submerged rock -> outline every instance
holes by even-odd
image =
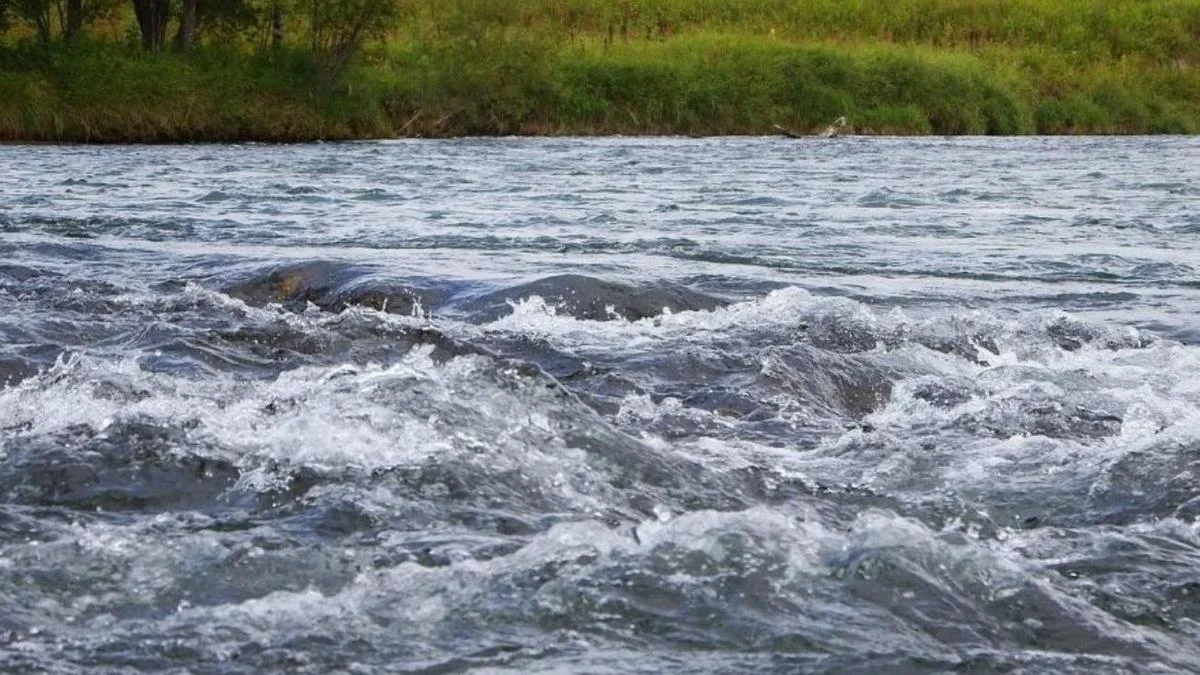
[[[263,272],[241,282],[226,287],[222,290],[230,296],[255,306],[278,304],[295,311],[301,311],[310,303],[325,311],[338,312],[354,305],[395,314],[412,314],[419,308],[427,308],[431,303],[441,299],[441,294],[426,288],[377,278],[375,271],[359,265],[321,261],[314,261],[277,267]]]
[[[621,283],[575,274],[563,274],[544,278],[528,283],[490,293],[470,303],[466,309],[482,321],[494,319],[510,312],[509,302],[536,296],[540,297],[556,307],[558,312],[578,319],[600,321],[616,319],[634,320],[661,315],[665,309],[673,312],[695,310],[710,310],[725,306],[727,301],[678,285],[665,283],[642,286]]]

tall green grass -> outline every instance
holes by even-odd
[[[923,132],[980,134],[1016,134],[1029,128],[1021,104],[1011,93],[993,81],[981,63],[972,58],[893,46],[858,47],[800,46],[751,38],[697,36],[614,49],[591,46],[568,51],[555,60],[554,72],[561,124],[571,130],[719,133],[768,133],[775,124],[800,130],[817,130],[843,114],[861,130],[879,132]]]
[[[85,44],[66,48],[26,47],[0,50],[0,141],[163,142],[240,140],[287,141],[391,136],[392,128],[378,101],[380,94],[365,88],[355,93],[348,83],[335,91],[323,86],[311,58],[306,53],[287,51],[249,55],[221,49],[204,49],[185,55],[149,55],[108,45]]]
[[[843,114],[858,133],[1018,134],[1029,133],[1200,133],[1200,2],[1193,0],[591,0],[402,0],[405,9],[386,42],[368,45],[336,85],[322,79],[311,57],[298,47],[267,51],[250,45],[201,48],[189,54],[143,54],[134,47],[94,42],[70,46],[0,45],[0,140],[142,141],[339,139],[404,135],[650,133],[720,134],[769,133],[775,125],[812,132]]]
[[[663,39],[690,32],[736,32],[789,40],[882,41],[943,47],[973,48],[993,45],[1014,47],[1045,45],[1080,59],[1113,58],[1136,55],[1164,61],[1183,58],[1195,65],[1200,57],[1200,4],[1194,0],[487,0],[403,0],[409,20],[405,30],[461,31],[465,27],[518,27],[544,34],[610,36],[616,39]]]
[[[462,41],[404,42],[375,55],[376,68],[391,75],[388,111],[397,127],[407,134],[440,135],[459,133],[661,133],[716,134],[769,133],[776,124],[802,132],[818,130],[843,114],[858,133],[970,134],[1200,132],[1200,69],[1180,70],[1129,59],[1074,66],[1060,53],[1039,48],[994,48],[972,52],[887,43],[798,43],[741,35],[694,33],[665,40],[609,41],[602,37],[582,37],[560,44],[540,38],[496,32]]]

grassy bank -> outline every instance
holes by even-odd
[[[708,134],[769,133],[774,124],[809,132],[844,114],[858,133],[1020,134],[1031,133],[1200,133],[1200,4],[1190,0],[897,0],[887,3],[862,0],[497,0],[408,0],[387,40],[366,45],[340,80],[331,83],[299,45],[269,50],[244,43],[201,47],[187,53],[146,54],[127,44],[93,38],[73,46],[20,43],[0,47],[0,140],[139,141],[340,139],[405,135],[663,133]]]
[[[30,48],[0,52],[0,140],[111,142],[225,141],[243,140],[294,141],[322,138],[341,139],[389,136],[393,131],[382,113],[378,95],[322,86],[309,56],[295,52],[249,55],[222,49],[203,49],[184,55],[150,55],[91,44],[68,48]]]

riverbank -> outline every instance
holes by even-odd
[[[777,126],[813,133],[838,116],[847,117],[849,132],[863,134],[1121,134],[1200,133],[1200,12],[1186,3],[1155,0],[1137,5],[1125,0],[1074,7],[993,1],[970,4],[904,0],[887,9],[854,6],[839,12],[759,0],[739,17],[706,0],[657,2],[658,12],[626,14],[583,0],[558,13],[540,0],[499,1],[485,18],[472,3],[450,4],[450,17],[414,11],[386,42],[368,44],[336,82],[322,76],[314,57],[298,47],[201,46],[185,53],[144,53],[135,47],[95,39],[74,45],[0,45],[0,141],[85,142],[291,141],[509,134],[769,134]],[[1016,4],[1027,5],[1018,23]]]

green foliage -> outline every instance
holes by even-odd
[[[242,33],[252,33],[256,27],[260,26],[268,8],[249,0],[197,0],[197,19],[199,31],[213,37],[217,41],[226,43],[236,40]]]
[[[56,36],[68,41],[78,38],[85,23],[111,14],[118,0],[0,0],[0,32],[9,31],[16,20],[31,29],[40,41],[47,44]]]
[[[73,46],[26,44],[18,36],[37,37],[30,24],[17,24],[0,44],[0,138],[56,140],[291,140],[401,135],[620,133],[769,134],[776,125],[802,132],[818,131],[839,115],[858,133],[1014,134],[1025,133],[1194,133],[1200,130],[1200,2],[1189,0],[597,0],[197,0],[198,49],[189,54],[146,54],[134,45],[86,40]],[[0,10],[22,3],[42,0],[0,0]]]
[[[1112,127],[1112,117],[1109,112],[1086,96],[1076,93],[1061,99],[1053,99],[1045,101],[1038,106],[1036,113],[1037,128],[1039,132],[1052,134],[1075,133],[1087,130],[1109,131]]]
[[[201,48],[185,54],[163,53],[149,56],[137,49],[116,49],[110,45],[86,44],[72,50],[32,53],[26,48],[0,51],[0,140],[66,140],[96,142],[138,142],[242,140],[289,141],[318,139],[346,139],[386,135],[391,131],[379,103],[366,94],[345,91],[331,92],[319,82],[317,66],[308,52],[288,50],[247,55],[226,50]]]
[[[914,49],[873,47],[850,50],[835,46],[799,46],[759,39],[698,36],[628,48],[588,49],[564,53],[555,71],[562,124],[568,128],[703,133],[769,132],[776,123],[799,130],[816,131],[843,114],[865,130],[878,123],[890,130],[945,133],[1010,134],[1027,130],[1021,103],[1012,92],[988,78],[982,64],[970,57],[952,59]]]
[[[1051,45],[1080,59],[1115,58],[1134,53],[1158,60],[1200,57],[1200,3],[1189,0],[594,0],[403,0],[411,12],[424,12],[431,23],[439,16],[458,13],[493,26],[514,24],[538,31],[597,36],[606,36],[611,28],[615,39],[664,38],[691,32],[731,32],[767,36],[773,33],[781,40],[856,41],[871,40],[961,48],[1001,45],[1012,47]]]
[[[389,112],[399,127],[428,134],[519,134],[544,121],[555,96],[550,77],[551,61],[557,51],[556,43],[541,40],[535,35],[504,36],[483,31],[472,37],[463,36],[422,44],[408,43],[385,51],[382,56],[384,69],[395,75],[387,99]]]
[[[308,17],[312,51],[330,78],[336,79],[364,38],[384,32],[395,20],[397,7],[393,0],[308,0]]]

